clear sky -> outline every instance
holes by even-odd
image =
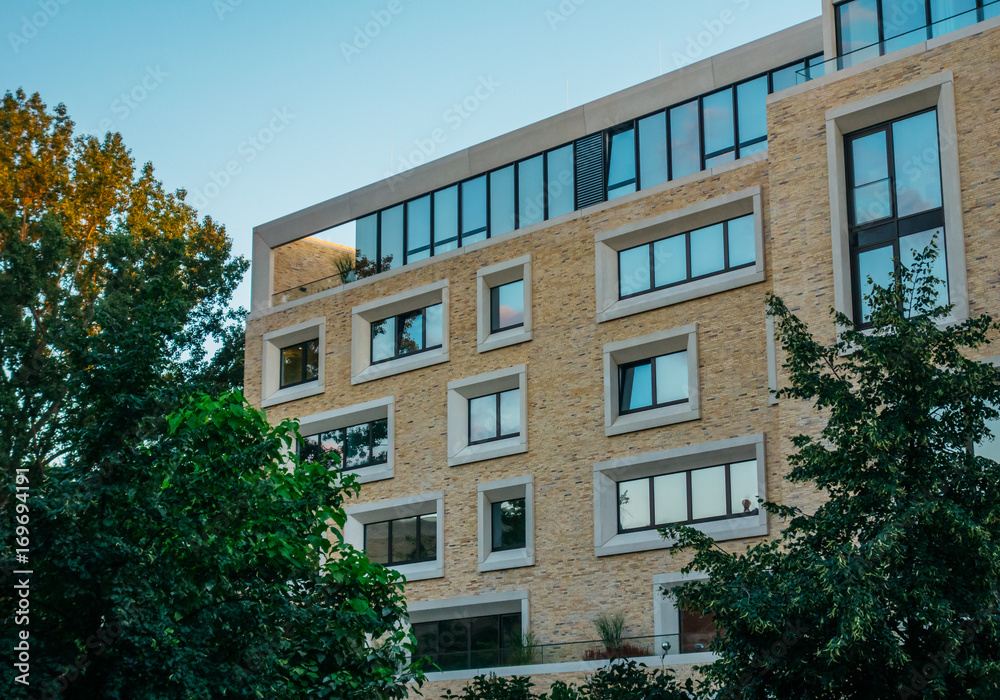
[[[151,161],[168,189],[187,188],[197,209],[226,225],[236,253],[249,257],[252,227],[386,177],[417,163],[434,129],[444,128],[447,140],[430,148],[430,158],[437,158],[632,85],[819,15],[821,0],[376,0],[4,0],[0,8],[0,89],[38,92],[50,106],[65,103],[80,132],[120,131],[138,163]],[[475,110],[460,114],[451,108],[474,94],[480,84],[490,86]],[[249,284],[243,283],[234,302],[249,307]]]

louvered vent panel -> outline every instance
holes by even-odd
[[[604,168],[603,133],[596,133],[580,139],[575,142],[576,163],[575,168],[576,209],[581,209],[604,201]]]

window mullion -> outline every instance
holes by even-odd
[[[655,527],[656,523],[655,505],[653,477],[651,476],[648,480],[648,490],[649,506],[650,518],[649,527]]]
[[[725,466],[725,488],[726,510],[727,516],[732,517],[734,514],[732,510],[732,496],[731,473],[731,464],[727,463]]]

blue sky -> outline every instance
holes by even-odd
[[[437,158],[674,69],[688,61],[704,58],[821,14],[821,0],[503,0],[292,0],[173,0],[166,2],[111,0],[6,0],[0,8],[0,89],[39,92],[49,105],[65,103],[80,132],[120,131],[138,163],[151,161],[168,189],[186,188],[198,209],[226,225],[236,253],[249,257],[252,227],[399,172],[424,157]],[[249,306],[249,284],[238,290],[234,303]],[[446,140],[435,144],[427,138],[442,127]],[[474,110],[454,109],[467,100]]]

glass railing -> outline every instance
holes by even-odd
[[[655,656],[663,657],[666,662],[679,654],[707,652],[712,640],[688,635],[682,640],[679,634],[625,638],[619,648],[610,648],[599,640],[542,644],[530,644],[500,649],[492,648],[441,653],[420,656],[425,672],[486,669],[519,666]]]
[[[355,280],[355,274],[351,272],[344,275],[338,273],[321,279],[308,282],[292,288],[276,292],[272,296],[272,306],[276,306],[348,283]]]
[[[796,71],[796,83],[801,84],[895,51],[903,49],[994,17],[1000,16],[1000,0],[991,0],[983,6],[939,20],[902,34],[865,46],[832,59]]]

